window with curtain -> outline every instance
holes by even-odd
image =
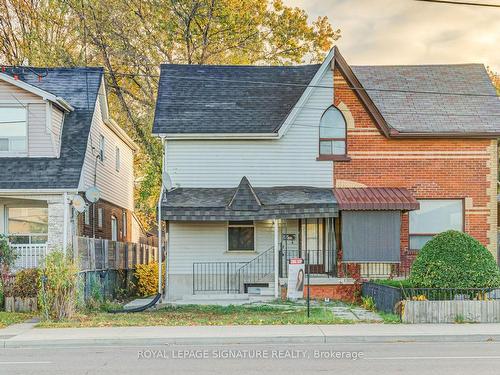
[[[335,107],[331,105],[323,114],[320,121],[320,132],[319,151],[320,155],[330,155],[341,156],[346,155],[346,122],[341,112]]]
[[[20,106],[18,107],[12,107],[0,106],[0,152],[14,153],[19,152],[27,152],[27,113],[25,108]]]
[[[428,200],[419,200],[420,206],[420,210],[410,211],[409,218],[409,246],[410,250],[419,250],[436,234],[449,230],[455,230],[462,231],[464,223],[463,212],[463,199],[430,199]]]
[[[48,207],[8,207],[7,209],[8,229],[10,241],[15,244],[42,244],[47,242],[48,226]]]
[[[254,239],[255,230],[254,221],[228,221],[228,251],[255,251],[255,237]]]

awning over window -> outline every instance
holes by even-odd
[[[334,193],[339,206],[339,210],[397,210],[406,211],[419,209],[419,203],[413,196],[410,191],[404,188],[385,188],[387,187],[375,188],[370,187],[368,188],[338,188],[334,189]]]

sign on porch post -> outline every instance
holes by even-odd
[[[290,258],[288,265],[288,278],[287,299],[296,299],[303,298],[304,292],[305,276],[305,272],[304,259],[300,258]]]

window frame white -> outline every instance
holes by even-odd
[[[104,217],[104,211],[103,207],[98,207],[97,210],[97,225],[100,229],[101,228],[103,227]]]
[[[4,137],[0,136],[0,139],[7,139],[9,143],[9,150],[4,151],[0,150],[0,156],[24,155],[28,155],[29,139],[29,111],[27,105],[23,105],[19,103],[0,103],[0,108],[8,108],[6,109],[13,108],[20,109],[24,110],[24,114],[25,120],[24,119],[25,129],[25,135],[24,150],[11,150],[10,137]]]
[[[253,253],[257,252],[257,233],[256,224],[254,220],[249,220],[240,222],[236,221],[226,221],[226,253]],[[230,233],[230,228],[253,228],[253,249],[230,249],[230,243],[229,239]],[[252,224],[242,224],[248,222],[252,222]]]
[[[339,158],[346,157],[348,153],[347,136],[347,121],[344,115],[340,109],[333,105],[331,105],[324,111],[320,119],[319,126],[319,130],[318,153],[319,157],[326,157]],[[324,116],[332,109],[339,113],[344,123],[344,137],[322,137],[321,133],[322,123]],[[335,153],[333,147],[335,142],[342,142],[344,145],[344,153]],[[331,152],[329,153],[322,153],[321,146],[323,142],[330,142]]]
[[[458,230],[457,228],[453,228],[445,229],[441,231],[437,232],[412,232],[412,220],[416,220],[411,217],[420,210],[410,211],[408,215],[408,247],[409,251],[414,252],[418,252],[422,248],[418,249],[411,247],[412,237],[432,237],[447,230]],[[452,201],[456,202],[460,202],[461,208],[460,212],[461,214],[461,226],[460,231],[465,232],[465,198],[422,198],[417,200],[420,204],[424,201],[435,202]]]
[[[120,171],[121,163],[121,152],[119,147],[117,146],[116,145],[115,152],[115,169],[118,173]]]

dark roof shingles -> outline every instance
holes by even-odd
[[[153,129],[153,133],[269,133],[277,131],[284,121],[321,65],[287,66],[241,66],[193,65],[162,65]]]
[[[103,68],[48,68],[48,75],[39,81],[37,75],[27,72],[20,74],[21,80],[64,99],[75,108],[73,112],[65,114],[61,142],[61,152],[59,158],[5,157],[0,158],[0,189],[45,189],[66,188],[77,189],[82,168],[96,100],[101,82],[103,72]],[[45,69],[40,69],[40,73],[44,73]]]

